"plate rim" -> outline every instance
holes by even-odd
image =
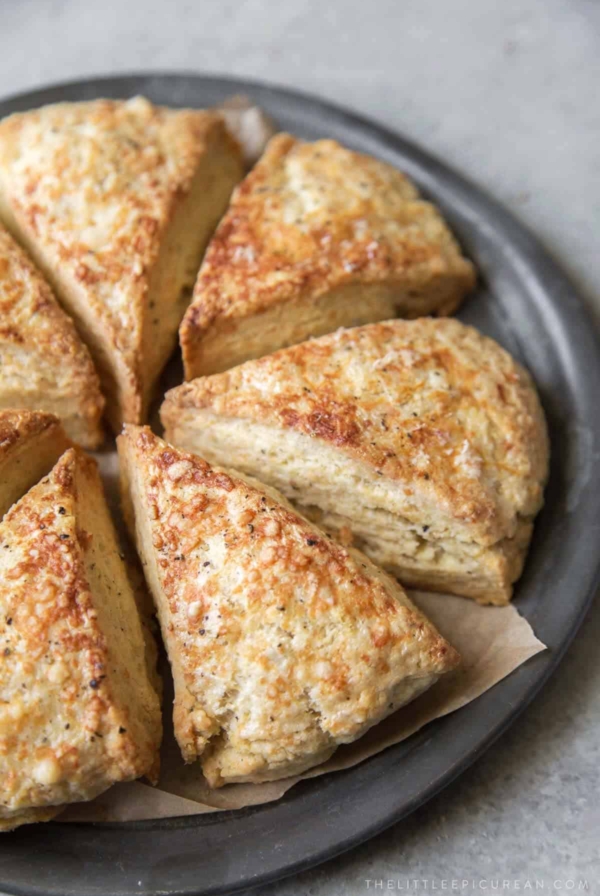
[[[412,157],[413,164],[403,168],[425,188],[431,183],[437,196],[440,192],[440,178],[454,202],[464,194],[466,207],[479,206],[485,210],[484,218],[501,231],[513,232],[511,243],[518,245],[520,256],[530,256],[529,273],[538,278],[543,292],[553,297],[552,307],[558,307],[557,333],[562,332],[566,360],[573,355],[568,350],[569,340],[576,336],[582,347],[580,351],[591,371],[590,381],[600,382],[600,347],[593,320],[578,292],[531,231],[467,176],[446,165],[417,143],[370,118],[307,92],[252,79],[189,71],[149,71],[93,76],[59,82],[0,97],[0,118],[12,107],[27,103],[29,109],[48,101],[44,97],[56,92],[66,92],[106,86],[107,90],[127,81],[134,88],[127,95],[135,94],[134,83],[151,79],[162,81],[194,81],[200,93],[210,85],[224,87],[229,93],[248,92],[257,97],[268,95],[275,105],[284,104],[332,115],[340,124],[369,133],[375,145]],[[409,814],[440,791],[469,767],[513,724],[555,671],[589,610],[600,581],[600,557],[594,564],[588,560],[575,612],[571,614],[568,631],[554,650],[539,654],[494,688],[494,692],[511,692],[506,686],[517,679],[521,682],[519,702],[499,718],[466,754],[436,777],[413,799],[394,811],[388,811],[371,824],[292,861],[249,873],[232,884],[215,883],[201,892],[213,896],[259,886],[305,870],[357,846]],[[211,814],[209,822],[206,816],[185,816],[169,820],[170,825],[154,821],[115,824],[73,825],[57,822],[20,830],[1,838],[43,838],[44,828],[73,834],[73,827],[113,833],[122,838],[126,832],[173,829],[194,829],[226,826],[231,821],[257,815],[279,805],[295,801],[295,787],[284,800],[240,812]],[[14,878],[5,876],[4,850],[0,850],[0,889],[18,896],[61,896],[72,893],[82,896],[81,887],[76,891],[62,885],[15,884]],[[153,884],[146,887],[114,888],[109,892],[125,896],[133,893],[190,896],[200,893],[196,885],[169,889]],[[600,441],[600,418],[591,416],[589,424],[596,441]],[[591,408],[591,392],[589,386],[579,393],[583,406]],[[418,733],[423,741],[432,730],[443,727],[444,719]],[[589,477],[597,489],[600,485],[600,470],[596,473],[592,470]],[[364,763],[376,763],[378,759],[396,748],[392,747]],[[359,766],[334,776],[352,776]],[[600,527],[600,507],[592,517]],[[323,789],[332,775],[320,779]],[[463,713],[479,701],[462,708]]]

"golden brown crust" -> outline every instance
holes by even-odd
[[[54,414],[41,411],[34,411],[15,409],[0,410],[0,464],[13,452],[16,445],[33,441],[51,428],[58,434],[62,428],[59,420]],[[61,455],[67,446],[66,439],[63,433],[63,447]]]
[[[489,545],[514,531],[517,515],[535,515],[541,505],[548,464],[548,441],[543,413],[529,375],[495,342],[456,320],[426,318],[411,322],[391,321],[338,332],[295,346],[221,374],[195,380],[168,392],[160,415],[168,435],[172,433],[182,409],[196,409],[227,417],[238,417],[292,429],[337,448],[381,476],[409,487],[419,499],[416,513],[421,517],[424,505],[430,505],[476,542]],[[407,515],[410,519],[411,493],[407,493]]]
[[[39,411],[17,410],[0,410],[0,519],[11,507],[18,500],[51,469],[61,455],[69,446],[69,441],[59,420],[55,415]]]
[[[104,403],[97,374],[88,351],[78,335],[72,321],[58,305],[50,288],[24,252],[0,224],[0,408],[18,407],[45,410],[59,415],[71,437],[88,448],[98,447],[103,437],[101,419]]]
[[[302,517],[275,491],[166,445],[146,428],[127,427],[118,440],[125,494],[135,517],[137,542],[155,598],[175,681],[174,729],[186,761],[202,756],[204,773],[214,787],[230,781],[271,780],[310,767],[330,755],[338,744],[354,740],[376,722],[429,686],[440,674],[455,667],[459,657],[408,600],[402,589],[358,552],[341,547]]]
[[[51,280],[63,305],[75,316],[102,375],[112,419],[117,427],[120,419],[141,420],[150,389],[165,358],[154,358],[145,330],[156,315],[151,303],[164,299],[167,305],[177,303],[189,272],[178,270],[166,285],[174,295],[153,294],[162,248],[208,154],[220,154],[226,167],[227,190],[216,198],[219,214],[236,179],[242,176],[241,152],[218,115],[202,111],[161,109],[139,97],[126,101],[100,100],[86,103],[60,104],[11,116],[0,123],[0,211]],[[198,267],[205,238],[190,228],[180,238],[179,253],[186,253],[191,242]],[[179,321],[171,326],[173,338]],[[214,216],[214,207],[205,212]]]
[[[510,585],[520,574],[533,518],[541,506],[548,469],[548,440],[543,412],[529,376],[499,345],[456,320],[427,318],[412,322],[392,321],[339,332],[285,350],[218,375],[198,379],[168,392],[161,413],[167,438],[179,446],[202,453],[213,462],[227,462],[282,489],[295,503],[320,507],[323,526],[350,526],[369,555],[396,573],[399,565],[407,584],[434,587],[505,603],[510,596]],[[465,585],[466,574],[473,577],[472,587]]]
[[[346,310],[337,313],[335,326],[400,315],[412,317],[430,313],[451,313],[474,284],[474,266],[461,256],[458,246],[435,207],[419,198],[417,190],[403,174],[381,161],[347,150],[331,139],[307,144],[287,134],[279,134],[270,141],[262,158],[235,191],[231,203],[208,248],[180,334],[187,379],[233,366],[224,354],[233,335],[244,341],[244,328],[250,318],[266,315],[279,305],[286,304],[286,317],[302,317],[304,306],[312,307],[306,331],[287,337],[297,341],[329,331],[331,308],[323,304],[324,296],[342,295]],[[280,331],[279,342],[236,347],[234,364],[286,345]],[[375,306],[361,313],[361,304],[370,302],[373,289],[379,290]]]
[[[8,512],[0,526],[0,818],[9,826],[21,813],[92,798],[117,781],[137,778],[152,769],[160,740],[160,713],[158,700],[143,670],[143,640],[133,596],[121,593],[128,587],[124,569],[117,570],[119,559],[94,460],[70,448],[47,476]],[[112,616],[111,624],[127,632],[128,650],[142,652],[132,663],[114,656],[114,636],[106,622]],[[112,562],[110,607],[106,607],[99,567]],[[144,706],[133,705],[126,692],[138,694]]]

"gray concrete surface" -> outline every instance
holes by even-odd
[[[273,0],[185,2],[181,0],[0,0],[0,94],[5,94],[68,78],[145,69],[183,69],[244,75],[312,91],[345,104],[413,137],[487,188],[535,230],[577,284],[600,320],[600,3],[589,0]],[[471,881],[457,892],[482,892],[497,880],[505,892],[532,889],[543,879],[545,892],[580,892],[579,881],[588,880],[588,893],[600,892],[600,811],[598,807],[600,755],[600,606],[598,602],[558,674],[521,720],[476,766],[420,812],[349,855],[302,876],[263,889],[260,896],[353,896],[364,893],[452,891],[453,881]]]

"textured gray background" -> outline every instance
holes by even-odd
[[[311,91],[349,106],[406,133],[487,188],[533,228],[574,280],[600,320],[600,4],[591,0],[268,0],[185,2],[181,0],[0,0],[0,94],[6,94],[67,78],[144,69],[184,69],[250,76]],[[368,892],[365,879],[398,880],[406,888],[406,877],[428,880],[427,892],[445,879],[510,880],[512,891],[537,877],[551,890],[553,880],[588,878],[590,893],[599,892],[600,769],[600,607],[597,603],[561,669],[519,723],[464,776],[421,811],[352,854],[292,880],[262,889],[261,896],[352,896]]]

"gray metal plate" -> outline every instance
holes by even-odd
[[[308,139],[327,136],[384,159],[402,169],[441,207],[480,272],[483,285],[459,315],[499,341],[530,369],[538,385],[549,421],[552,446],[552,466],[545,507],[539,519],[526,569],[516,591],[515,604],[549,648],[474,702],[352,770],[322,777],[295,787],[278,803],[236,812],[152,822],[94,825],[45,824],[23,828],[0,839],[0,890],[11,894],[76,896],[142,894],[218,894],[248,888],[306,868],[353,847],[414,810],[469,766],[517,717],[558,664],[592,600],[599,574],[600,490],[598,391],[600,387],[600,354],[592,324],[569,282],[535,239],[498,204],[473,185],[405,139],[352,114],[308,96],[248,82],[201,76],[163,74],[102,79],[57,86],[0,102],[0,116],[56,101],[143,94],[158,103],[203,107],[217,103],[232,93],[243,92],[266,109],[282,127]]]

